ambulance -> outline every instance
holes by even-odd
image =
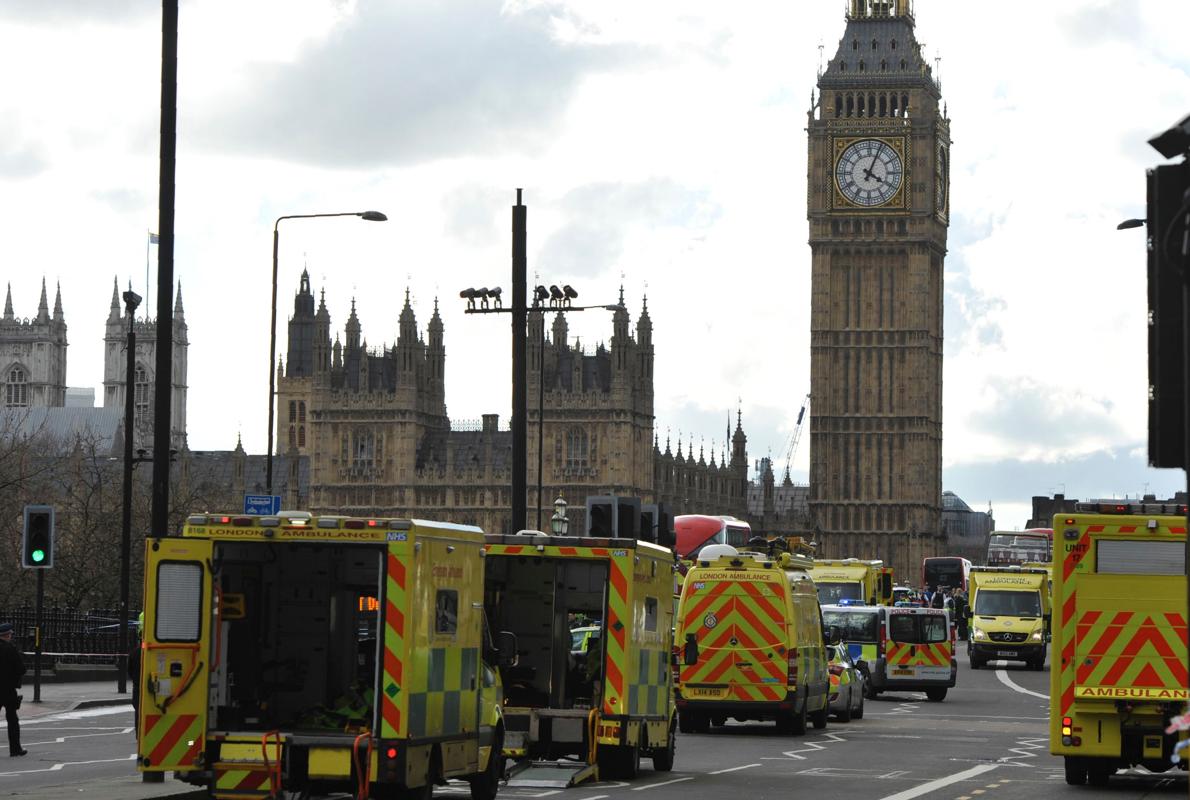
[[[630,779],[637,776],[642,757],[650,757],[655,771],[670,771],[674,763],[676,719],[670,661],[673,647],[674,554],[669,549],[635,539],[556,535],[524,530],[516,535],[488,535],[483,606],[496,628],[515,636],[516,663],[503,668],[505,730],[502,753],[510,760],[508,787],[567,787],[589,779]],[[595,620],[585,653],[574,650],[571,619]]]
[[[982,668],[991,660],[1023,661],[1032,669],[1040,671],[1044,668],[1051,617],[1049,584],[1049,576],[1046,570],[1018,567],[973,567],[969,573],[970,605],[963,611],[970,621],[967,652],[972,670]]]
[[[729,717],[738,720],[774,720],[783,733],[804,734],[809,720],[816,729],[827,725],[830,683],[820,607],[809,572],[813,560],[802,555],[783,553],[774,560],[762,554],[743,553],[727,545],[714,545],[704,549],[684,581],[676,625],[679,659],[678,703],[680,727],[683,733],[705,733],[712,724],[723,725]]]
[[[1055,618],[1053,626],[1050,707],[1050,750],[1064,759],[1066,783],[1104,785],[1115,771],[1138,765],[1158,774],[1170,769],[1175,745],[1188,736],[1170,721],[1183,713],[1187,700],[1187,649],[1186,506],[1112,501],[1080,504],[1075,514],[1057,514],[1053,521],[1055,553],[1053,584]],[[1184,758],[1177,766],[1186,770]]]
[[[452,777],[469,781],[474,799],[492,800],[501,776],[504,727],[499,662],[512,660],[511,635],[489,636],[482,609],[485,556],[483,532],[478,528],[417,520],[317,516],[297,511],[268,516],[199,514],[188,517],[179,536],[147,539],[137,765],[142,773],[176,772],[182,780],[204,787],[218,800],[280,797],[283,792],[430,798],[433,785]]]
[[[844,601],[874,605],[892,605],[893,581],[892,568],[885,568],[881,560],[842,559],[815,559],[810,572],[816,586],[820,602],[824,604],[836,604]]]

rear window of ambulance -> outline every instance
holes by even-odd
[[[878,629],[877,612],[869,610],[843,611],[839,610],[823,610],[823,626],[835,626],[840,630],[841,639],[845,642],[874,643],[878,640]]]
[[[1185,574],[1185,548],[1182,542],[1152,541],[1143,541],[1099,540],[1096,544],[1096,573],[1104,574],[1170,575],[1175,576]]]

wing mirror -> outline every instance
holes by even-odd
[[[515,666],[519,661],[517,636],[509,631],[502,631],[497,634],[496,641],[496,646],[498,662],[499,666]]]

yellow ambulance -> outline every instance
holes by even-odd
[[[723,725],[729,717],[738,720],[775,720],[781,732],[804,734],[809,719],[817,729],[827,724],[830,683],[821,612],[809,571],[812,561],[806,556],[784,553],[773,560],[762,554],[741,553],[728,545],[711,545],[701,551],[697,562],[685,578],[676,625],[680,664],[677,692],[680,728],[684,733],[707,732],[712,724]]]
[[[1056,617],[1053,624],[1050,708],[1050,746],[1052,754],[1064,758],[1066,783],[1104,785],[1116,770],[1139,765],[1156,774],[1170,769],[1175,745],[1188,736],[1170,726],[1171,718],[1183,714],[1187,700],[1187,649],[1186,506],[1112,501],[1080,504],[1077,513],[1056,515],[1053,522],[1055,551],[1053,588]]]
[[[821,604],[862,603],[873,605],[892,605],[893,581],[892,569],[884,566],[881,560],[841,559],[815,559],[809,571],[816,587]]]
[[[295,511],[269,516],[199,514],[188,518],[179,537],[157,537],[147,540],[137,765],[143,773],[172,771],[221,800],[278,797],[284,792],[349,792],[356,796],[430,797],[433,784],[451,777],[468,780],[476,800],[494,798],[504,762],[500,756],[504,729],[497,646],[486,632],[482,607],[485,556],[483,533],[479,528],[415,520],[317,516]],[[501,634],[505,663],[511,659],[511,637]]]
[[[1032,670],[1043,670],[1046,656],[1051,615],[1050,605],[1049,576],[1046,570],[1017,567],[973,567],[969,573],[970,603],[964,611],[970,622],[967,650],[971,668],[977,670],[993,660],[1024,661]]]

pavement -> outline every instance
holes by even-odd
[[[22,724],[22,742],[31,753],[25,758],[0,761],[0,798],[21,798],[25,800],[63,800],[76,797],[88,800],[144,800],[167,797],[176,800],[194,800],[207,797],[207,793],[168,777],[163,783],[144,783],[126,756],[121,774],[87,777],[81,780],[59,760],[44,761],[46,746],[38,742],[51,732],[54,739],[62,732],[68,740],[73,729],[58,729],[63,723],[79,724],[77,712],[93,709],[95,713],[113,712],[121,717],[121,724],[131,723],[131,692],[118,693],[116,680],[99,682],[43,683],[40,688],[40,702],[33,702],[34,688],[30,680],[19,690],[24,699],[19,714]],[[123,749],[129,753],[136,745],[129,739]],[[0,731],[8,727],[0,720]],[[21,767],[19,771],[9,772],[15,767]],[[77,758],[86,758],[83,752]]]

